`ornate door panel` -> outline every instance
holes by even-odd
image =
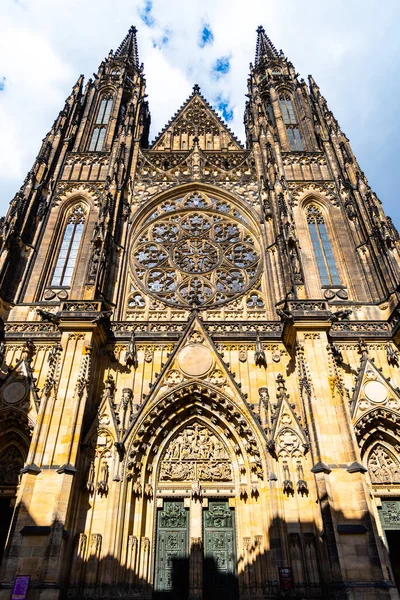
[[[155,570],[155,597],[161,599],[173,598],[179,600],[186,600],[188,595],[188,543],[189,537],[188,533],[189,519],[188,511],[184,507],[183,500],[164,501],[163,509],[158,510],[157,521],[157,536]]]
[[[211,599],[216,598],[230,600],[237,597],[236,554],[236,549],[234,525],[234,512],[229,507],[226,500],[209,501],[209,507],[204,512],[204,598]]]
[[[382,507],[379,511],[379,513],[383,529],[388,530],[400,530],[400,500],[382,500]]]

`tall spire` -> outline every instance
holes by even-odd
[[[263,27],[259,26],[257,29],[257,42],[256,47],[255,66],[257,66],[261,63],[263,59],[274,59],[279,57],[278,53],[275,47],[272,43],[268,36],[267,36]]]
[[[128,59],[137,67],[139,66],[138,55],[137,40],[136,36],[137,30],[135,26],[131,26],[127,34],[118,48],[115,52],[114,55],[115,58],[119,57]]]

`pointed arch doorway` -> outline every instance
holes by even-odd
[[[158,473],[155,563],[155,598],[162,600],[173,598],[179,600],[201,598],[234,600],[237,596],[235,515],[234,503],[228,499],[234,496],[234,476],[231,456],[225,440],[202,419],[193,418],[170,437],[162,451]]]

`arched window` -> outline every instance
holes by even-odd
[[[51,286],[59,286],[68,287],[71,285],[71,281],[77,258],[83,231],[85,218],[85,211],[81,205],[77,205],[70,213],[68,217],[59,253],[56,265],[51,282]]]
[[[103,148],[104,141],[111,112],[113,101],[112,96],[104,96],[101,100],[95,123],[89,148],[89,151],[101,151]]]
[[[316,259],[322,286],[337,286],[341,284],[335,261],[324,220],[322,213],[316,205],[312,204],[307,207],[307,220],[313,247]]]
[[[285,94],[279,97],[280,105],[284,123],[285,123],[289,142],[291,150],[296,151],[301,151],[304,149],[303,146],[293,106],[292,101],[289,95]]]

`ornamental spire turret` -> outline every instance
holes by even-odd
[[[263,61],[265,59],[274,59],[279,58],[279,54],[275,47],[266,33],[263,27],[259,26],[257,29],[257,39],[255,61],[255,66],[259,66]]]
[[[114,58],[124,58],[136,67],[139,67],[137,40],[136,36],[137,30],[135,26],[131,26],[127,34],[114,54]]]

